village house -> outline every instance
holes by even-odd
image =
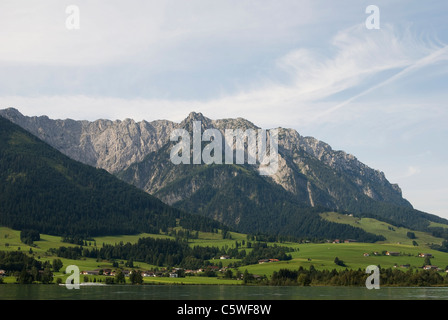
[[[110,269],[103,269],[103,275],[110,276],[112,272],[112,270]]]
[[[99,275],[99,270],[89,270],[85,271],[82,271],[81,274],[86,275]]]
[[[216,271],[220,270],[219,269],[219,267],[218,266],[210,265],[212,266],[207,266],[207,270]]]
[[[144,271],[141,273],[142,277],[155,277],[156,275],[154,272]]]
[[[198,272],[195,270],[187,269],[186,271],[185,269],[185,274],[194,274]]]
[[[273,262],[277,262],[280,260],[278,259],[262,259],[258,260],[258,262],[259,264]]]
[[[425,270],[439,270],[438,266],[431,265],[427,265],[422,268]]]
[[[220,255],[220,259],[230,259],[230,256],[226,255],[222,255],[221,257]]]
[[[433,257],[432,254],[428,253],[419,253],[418,257],[419,256],[420,257],[427,258],[425,257],[431,258]]]
[[[388,256],[398,256],[401,254],[398,252],[393,252],[387,251],[386,254]]]

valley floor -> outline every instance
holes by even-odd
[[[448,265],[448,253],[431,250],[426,242],[418,246],[411,244],[397,232],[393,242],[371,243],[345,242],[330,241],[322,243],[269,243],[268,245],[286,246],[295,250],[290,253],[292,259],[284,261],[272,261],[247,265],[237,265],[242,259],[214,259],[209,261],[218,266],[222,272],[217,271],[214,277],[200,276],[192,271],[191,276],[173,278],[168,275],[172,268],[161,268],[134,260],[133,268],[126,268],[126,261],[119,261],[119,269],[148,271],[156,269],[166,271],[156,277],[143,276],[143,284],[209,284],[214,285],[265,284],[272,278],[273,274],[285,269],[295,271],[301,269],[308,270],[313,269],[323,272],[333,270],[342,274],[345,270],[357,271],[359,278],[361,273],[366,277],[365,271],[367,266],[372,265],[379,266],[383,269],[394,270],[404,273],[423,271],[428,262],[423,255],[429,255],[431,272],[436,273],[444,280],[436,285],[448,285],[445,269]],[[60,237],[45,235],[41,234],[41,240],[37,241],[30,247],[20,241],[20,232],[8,228],[0,227],[0,247],[2,251],[21,251],[40,261],[51,261],[59,257],[50,254],[48,249],[74,245],[62,242]],[[60,278],[60,282],[64,283],[67,276],[64,271],[68,265],[76,265],[83,274],[79,277],[81,282],[96,283],[106,283],[106,279],[112,276],[98,275],[98,270],[113,269],[111,262],[89,258],[73,259],[60,258],[63,264],[61,272],[53,272],[54,279]],[[199,238],[190,240],[191,246],[215,246],[233,248],[239,242],[239,250],[252,250],[243,245],[247,237],[245,234],[231,233],[231,239],[222,239],[219,234],[209,233],[200,233]],[[127,243],[135,243],[141,237],[170,238],[166,235],[160,235],[140,234],[114,237],[97,237],[89,246],[101,247],[106,244]],[[253,276],[249,283],[237,278],[245,272]],[[17,276],[2,277],[4,283],[16,283]],[[225,270],[231,270],[231,278],[225,275]],[[336,258],[341,262],[341,266],[335,263]],[[130,279],[126,278],[128,284]]]

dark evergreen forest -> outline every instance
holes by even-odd
[[[194,216],[169,206],[143,191],[120,180],[104,170],[91,167],[72,160],[16,125],[0,116],[0,224],[17,230],[29,229],[37,232],[54,235],[79,235],[85,238],[104,235],[133,234],[144,232],[159,233],[177,225],[201,231],[208,231],[218,228],[225,228],[222,224],[207,218]]]

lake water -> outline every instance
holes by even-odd
[[[0,286],[0,300],[7,300],[448,300],[448,288],[395,288],[385,287],[369,290],[364,287],[291,287],[257,286],[226,286],[204,285],[142,285],[138,286],[124,285],[82,286],[78,289],[70,290],[63,286],[53,285],[27,285],[8,284]]]

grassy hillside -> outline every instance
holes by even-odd
[[[246,270],[253,274],[269,277],[276,271],[283,269],[297,270],[301,267],[308,269],[312,266],[319,270],[342,270],[346,268],[356,270],[364,270],[369,265],[379,265],[384,268],[395,268],[406,271],[402,266],[407,265],[418,270],[425,264],[425,258],[417,257],[419,253],[432,253],[431,264],[444,269],[448,264],[448,254],[430,249],[426,243],[438,242],[442,240],[426,234],[416,233],[419,246],[415,246],[410,243],[406,236],[407,231],[394,227],[395,231],[389,229],[389,225],[383,225],[379,222],[362,219],[358,221],[352,217],[330,213],[324,217],[346,223],[353,223],[382,233],[389,240],[378,243],[290,243],[268,243],[269,246],[285,246],[295,249],[291,254],[292,260],[240,266],[238,270],[242,273]],[[60,237],[41,234],[41,240],[35,242],[33,246],[28,246],[20,241],[20,232],[6,227],[0,227],[0,250],[13,251],[19,250],[33,256],[40,261],[51,261],[57,257],[47,253],[50,248],[66,247],[75,245],[61,242]],[[214,246],[234,248],[237,241],[240,246],[239,250],[251,251],[253,249],[247,247],[247,236],[239,233],[231,233],[231,239],[223,239],[219,233],[200,232],[198,239],[189,240],[190,246]],[[217,277],[210,277],[188,276],[184,278],[144,278],[144,283],[174,283],[197,284],[239,284],[241,280],[231,279],[223,279],[222,274]],[[88,247],[101,248],[104,244],[135,243],[142,237],[167,238],[175,239],[161,234],[140,234],[136,235],[95,237]],[[66,266],[73,264],[78,266],[82,270],[91,270],[109,268],[113,268],[111,261],[83,258],[75,260],[61,258],[64,270]],[[142,270],[150,270],[158,267],[140,262],[134,262],[134,268]],[[231,259],[223,260],[216,259],[209,262],[220,263],[224,266],[237,263],[242,259]],[[334,263],[336,256],[344,262],[346,266],[339,266]],[[398,252],[400,256],[392,256],[384,255],[386,251]],[[119,268],[126,269],[125,265],[126,261],[119,260]],[[55,277],[65,278],[64,273],[55,273]],[[16,280],[12,277],[5,282],[13,282]],[[231,269],[236,275],[237,268]],[[96,276],[88,276],[91,280]]]
[[[326,269],[330,270],[334,269],[338,270],[342,270],[346,268],[355,270],[359,269],[364,270],[369,265],[379,265],[384,268],[392,268],[396,266],[400,269],[405,270],[401,265],[409,265],[414,268],[421,268],[424,264],[424,258],[418,257],[418,253],[432,253],[434,257],[430,260],[432,264],[444,269],[448,264],[448,254],[425,248],[416,247],[407,245],[396,245],[384,243],[380,244],[352,243],[342,243],[338,244],[330,243],[324,244],[304,244],[299,246],[300,250],[299,252],[292,253],[293,259],[289,261],[253,265],[245,267],[251,273],[263,275],[270,275],[274,272],[283,268],[294,269],[301,267],[308,268],[312,265],[317,269],[322,270]],[[385,251],[392,251],[399,252],[401,256],[389,256],[381,254]],[[333,262],[336,256],[345,263],[346,267],[338,266]],[[379,252],[378,256],[373,255],[374,252]],[[368,252],[369,256],[363,254]]]
[[[378,243],[393,243],[407,245],[412,245],[415,240],[419,246],[426,246],[430,244],[441,244],[443,239],[435,237],[428,233],[424,232],[411,230],[407,228],[397,227],[388,223],[371,218],[360,218],[349,215],[332,212],[327,212],[320,215],[325,219],[336,223],[347,224],[359,228],[371,233],[383,236],[386,240]],[[448,225],[437,223],[433,223],[433,226],[448,228]],[[407,235],[408,232],[414,232],[416,239],[410,239]]]

